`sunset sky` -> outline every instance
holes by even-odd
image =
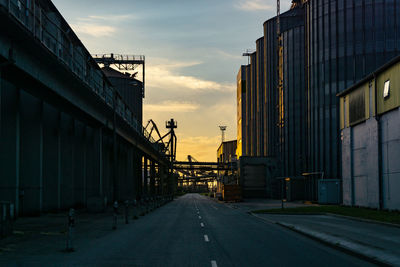
[[[216,152],[221,140],[221,134],[218,125],[227,125],[226,140],[236,139],[236,74],[241,64],[246,64],[248,59],[241,56],[243,51],[255,48],[255,40],[263,35],[262,23],[276,13],[275,0],[119,0],[53,0],[53,2],[92,55],[105,53],[146,55],[146,95],[144,101],[144,123],[151,118],[157,123],[160,130],[165,131],[165,121],[173,118],[178,121],[177,138],[178,136],[177,156],[178,160],[186,160],[188,153],[201,161],[216,161]],[[291,1],[283,1],[281,10],[288,10]]]

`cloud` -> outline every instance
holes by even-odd
[[[196,111],[199,107],[199,105],[194,103],[185,102],[171,101],[163,101],[163,102],[156,104],[144,104],[144,107],[145,111],[156,112],[192,112]]]
[[[182,160],[187,161],[187,155],[191,155],[199,161],[216,161],[217,155],[216,157],[216,152],[221,141],[221,137],[220,135],[209,137],[211,136],[197,136],[187,137],[181,138],[178,134],[177,155],[178,160]]]
[[[126,22],[127,20],[131,20],[135,18],[135,16],[131,14],[125,14],[123,15],[100,15],[102,16],[96,15],[92,15],[88,16],[87,20],[99,20],[115,22]]]
[[[75,32],[88,35],[95,37],[106,37],[111,36],[116,32],[116,28],[106,25],[102,25],[94,23],[78,23],[76,24],[71,24],[71,26]]]
[[[222,83],[199,78],[193,76],[179,75],[175,69],[179,67],[183,67],[183,65],[178,63],[174,63],[169,65],[152,65],[146,67],[147,86],[155,88],[169,89],[176,90],[182,90],[186,89],[190,90],[227,91],[235,91],[236,89],[235,84],[231,83]]]
[[[263,0],[240,0],[239,2],[235,4],[235,7],[239,9],[249,11],[268,10],[270,11],[275,9],[276,8],[275,5],[267,3],[267,1]]]
[[[116,24],[130,20],[135,17],[132,15],[129,14],[125,15],[90,15],[87,17],[81,18],[77,18],[75,23],[72,23],[71,26],[75,32],[87,35],[94,37],[108,37],[113,35],[117,31],[117,27],[110,25]]]
[[[242,60],[243,58],[243,56],[239,54],[237,55],[228,53],[222,50],[217,49],[216,52],[219,55],[225,58],[229,59],[233,59]]]

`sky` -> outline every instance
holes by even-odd
[[[178,122],[177,135],[177,160],[187,160],[187,154],[200,161],[216,161],[216,151],[221,142],[221,134],[218,125],[227,125],[225,140],[236,140],[236,76],[241,64],[247,64],[247,58],[241,56],[246,49],[255,49],[255,40],[263,35],[263,23],[276,13],[276,0],[101,0],[52,0],[55,5],[73,29],[91,54],[109,54],[146,55],[146,83],[143,113],[143,123],[153,118],[161,132],[166,132],[165,121],[173,118]],[[281,10],[288,10],[291,1],[281,1]]]

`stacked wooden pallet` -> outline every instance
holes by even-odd
[[[237,202],[242,200],[241,186],[235,184],[233,185],[223,185],[222,196],[224,201],[233,202]]]

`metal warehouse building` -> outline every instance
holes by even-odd
[[[400,167],[399,163],[400,153],[400,56],[396,58],[358,83],[339,94],[340,98],[340,115],[342,158],[343,200],[345,205],[365,206],[375,208],[400,209]]]
[[[310,0],[305,4],[306,12],[306,34],[307,72],[308,82],[307,86],[308,102],[308,129],[309,133],[308,148],[308,171],[323,171],[327,178],[341,177],[340,154],[339,108],[337,94],[361,79],[398,54],[400,49],[400,1],[388,1],[356,0],[352,1],[338,0],[334,1]]]
[[[251,58],[249,69],[253,71],[254,65],[259,66],[262,59],[263,68],[257,67],[259,77],[248,76],[246,89],[253,90],[246,93],[247,105],[246,145],[248,149],[242,155],[253,156],[275,157],[279,162],[279,176],[298,177],[305,173],[322,175],[327,178],[342,178],[342,149],[340,139],[339,100],[336,95],[354,84],[373,71],[400,54],[400,0],[382,1],[355,0],[351,1],[339,0],[328,1],[324,0],[310,0],[306,1],[294,1],[291,9],[280,16],[280,29],[283,45],[283,101],[279,101],[278,80],[277,26],[275,16],[264,23],[264,37],[256,41],[257,52]],[[261,52],[260,40],[264,40],[264,48]],[[254,79],[263,85],[252,85]],[[253,99],[254,91],[260,99]],[[257,93],[261,86],[264,93]],[[263,103],[262,107],[257,107],[258,103]],[[251,122],[255,118],[255,127]]]

